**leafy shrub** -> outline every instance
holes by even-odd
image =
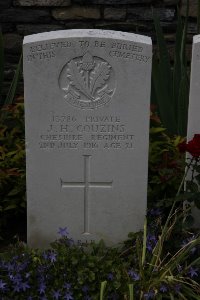
[[[2,92],[4,83],[4,44],[1,29],[0,32],[0,235],[2,235],[3,231],[10,221],[10,222],[25,209],[25,166],[24,135],[24,129],[23,106],[22,102],[13,104],[15,97],[17,86],[21,75],[22,57],[21,56],[14,76],[7,94],[5,97]]]
[[[184,138],[178,136],[170,135],[167,131],[163,126],[161,122],[156,113],[156,108],[152,106],[151,121],[150,135],[149,146],[149,156],[148,191],[148,203],[149,207],[161,206],[166,207],[170,206],[172,203],[166,199],[173,198],[177,191],[183,176],[185,168],[185,156],[179,150],[178,145],[184,141]]]
[[[24,135],[24,120],[23,103],[19,103],[11,105],[4,106],[3,112],[6,113],[6,118],[3,119],[0,125],[0,229],[2,230],[14,216],[18,216],[25,212],[26,203],[25,202],[25,158]]]

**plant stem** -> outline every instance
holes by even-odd
[[[104,293],[107,283],[107,281],[105,281],[101,283],[100,296],[100,300],[104,300]]]
[[[179,195],[182,188],[185,182],[185,180],[188,174],[190,168],[194,160],[194,157],[192,157],[192,159],[190,161],[189,165],[187,167],[181,182],[177,192],[176,195],[177,197]]]

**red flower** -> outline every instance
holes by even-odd
[[[186,146],[186,151],[190,153],[193,157],[200,157],[200,134],[195,134],[192,140],[187,143]]]
[[[187,149],[187,145],[185,141],[182,142],[178,144],[178,148],[180,153],[185,153]]]

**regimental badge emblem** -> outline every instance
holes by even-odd
[[[96,56],[93,56],[90,52],[86,52],[83,56],[76,57],[70,60],[63,68],[60,75],[59,82],[60,87],[63,92],[65,100],[70,104],[76,107],[83,109],[95,109],[104,105],[108,103],[112,98],[114,94],[115,90],[115,79],[114,72],[112,66],[108,62],[101,58]]]

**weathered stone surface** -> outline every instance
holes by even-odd
[[[12,0],[0,0],[0,8],[9,8],[11,5]]]
[[[125,20],[126,16],[126,8],[115,8],[111,7],[109,8],[105,8],[104,13],[104,19],[107,20]]]
[[[0,13],[0,18],[1,22],[6,23],[46,23],[50,22],[51,18],[50,19],[50,14],[47,10],[43,9],[35,9],[15,8],[11,8],[9,9],[1,10]]]
[[[61,8],[53,9],[52,12],[53,17],[57,20],[64,20],[83,19],[100,19],[100,17],[101,17],[99,8],[95,7],[89,7],[83,6],[85,7],[79,6],[72,6],[74,7],[65,8],[67,9]]]
[[[125,239],[128,232],[141,230],[146,213],[149,123],[152,47],[150,38],[123,32],[96,30],[89,30],[76,30],[47,33],[25,37],[24,44],[25,115],[26,123],[28,227],[28,242],[30,246],[37,247],[45,246],[57,237],[57,228],[62,227],[67,227],[71,237],[76,241],[84,243],[103,238],[107,244],[115,244]]]
[[[21,24],[16,26],[17,28],[17,32],[22,35],[29,35],[44,32],[54,31],[59,30],[65,29],[65,27],[64,25],[48,24]]]
[[[189,16],[192,17],[197,17],[198,9],[198,0],[190,0],[189,3]],[[181,11],[181,15],[184,16],[186,15],[186,5],[187,1],[186,0],[182,0]]]
[[[3,35],[4,43],[4,47],[6,52],[13,53],[21,53],[22,49],[22,37],[20,35],[11,33],[8,33]]]
[[[190,89],[189,104],[188,121],[187,140],[189,141],[193,138],[195,134],[199,134],[200,132],[200,103],[199,99],[200,91],[200,35],[195,35],[193,41],[192,57],[191,74]],[[199,209],[195,208],[192,208],[193,216],[195,220],[195,224],[199,229],[200,227]],[[192,176],[196,177],[190,173],[187,177],[187,180],[191,180]],[[192,158],[188,154],[187,158]],[[193,162],[193,164],[194,164],[198,162]],[[187,162],[189,162],[188,159]]]
[[[127,15],[128,19],[152,21],[153,15],[152,9],[151,9],[148,7],[133,7],[127,9]],[[154,13],[160,17],[158,18],[162,21],[170,21],[174,20],[175,16],[175,9],[173,8],[166,8],[168,9],[162,8],[154,8]]]
[[[14,5],[17,6],[67,6],[71,5],[71,0],[14,0]]]

